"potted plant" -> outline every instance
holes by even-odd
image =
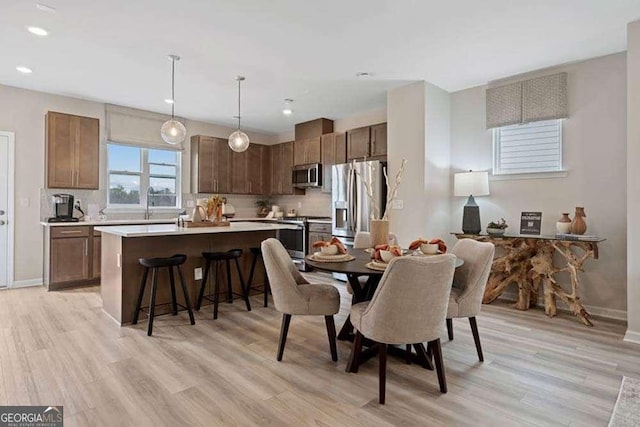
[[[489,235],[495,235],[499,236],[503,235],[508,227],[508,225],[503,217],[497,222],[493,222],[493,221],[488,224],[486,230]]]
[[[258,217],[262,217],[260,218],[266,217],[269,212],[269,207],[270,209],[271,204],[270,200],[266,199],[260,199],[256,201],[256,206],[258,207],[258,211],[257,213]]]

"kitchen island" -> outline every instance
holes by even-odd
[[[193,304],[201,283],[200,277],[196,280],[196,269],[204,267],[202,252],[226,251],[232,249],[242,249],[244,253],[241,263],[244,279],[247,279],[251,258],[249,247],[259,247],[263,240],[276,236],[277,231],[283,229],[291,229],[292,225],[245,222],[235,222],[226,227],[210,227],[184,228],[171,224],[96,227],[95,230],[102,233],[101,252],[101,294],[103,302],[103,310],[121,325],[130,323],[133,313],[143,271],[143,267],[138,262],[139,258],[167,257],[177,253],[187,255],[187,259],[182,268],[192,302]],[[157,305],[170,302],[170,291],[168,275],[160,273],[158,279]],[[235,271],[232,271],[232,281],[235,292],[241,293],[240,282]],[[254,284],[262,283],[264,279],[260,273],[254,279]],[[208,284],[206,294],[212,293],[213,276]],[[178,303],[184,305],[183,296],[178,292]],[[164,314],[163,306],[159,306],[157,313]],[[148,301],[149,285],[143,301]],[[224,268],[222,279],[226,283]]]

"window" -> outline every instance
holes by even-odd
[[[563,171],[562,158],[562,120],[546,120],[520,125],[514,125],[495,128],[493,132],[494,146],[493,155],[494,159],[493,174],[498,175],[550,172]]]
[[[179,151],[137,147],[110,143],[108,147],[108,207],[135,208],[146,206],[149,196],[149,206],[160,207],[180,207],[180,164],[181,156]]]

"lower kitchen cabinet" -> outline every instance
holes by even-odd
[[[49,290],[54,290],[77,286],[94,284],[98,282],[100,275],[100,253],[101,237],[98,232],[94,233],[93,226],[56,226],[48,227],[49,233],[47,245],[48,256],[45,262],[45,284]]]

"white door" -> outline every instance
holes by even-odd
[[[0,132],[0,287],[7,287],[9,283],[9,258],[10,254],[9,239],[9,189],[11,175],[10,166],[12,166],[10,159],[12,144],[13,135],[5,132]]]

